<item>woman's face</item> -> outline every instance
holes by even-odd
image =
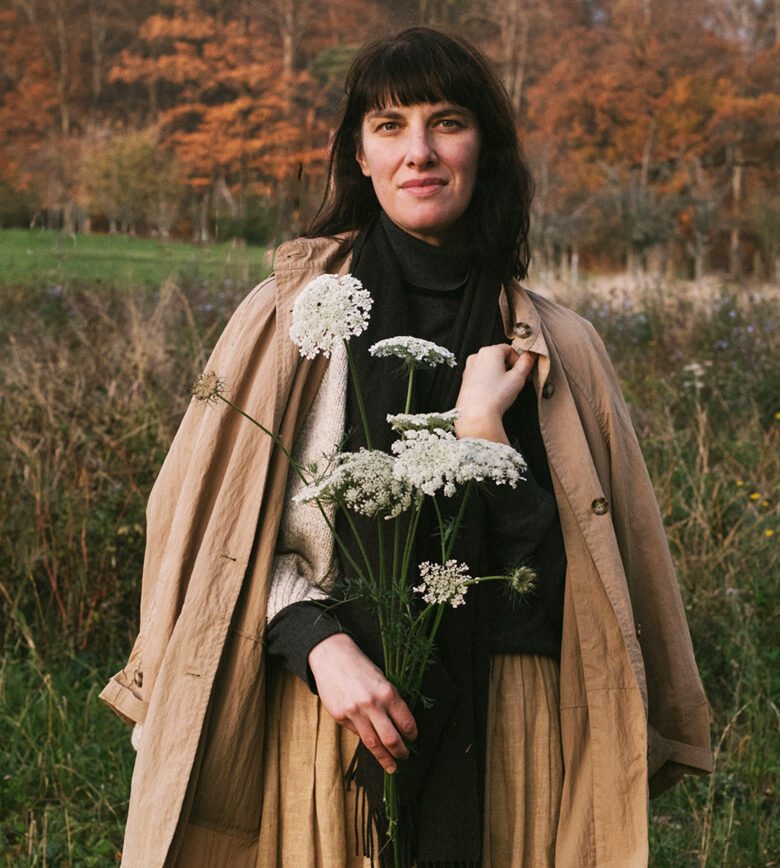
[[[381,207],[392,221],[413,236],[437,246],[443,243],[468,208],[476,183],[480,146],[480,134],[476,119],[470,110],[449,102],[403,106],[389,105],[365,115],[356,156],[364,175],[370,178]]]

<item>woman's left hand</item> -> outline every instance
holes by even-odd
[[[536,361],[537,354],[526,351],[520,355],[508,344],[497,344],[481,348],[477,353],[469,356],[466,362],[456,406],[461,412],[454,425],[458,438],[468,437],[481,438],[510,445],[503,424],[503,415],[520,393]]]

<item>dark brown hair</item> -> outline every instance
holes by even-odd
[[[528,246],[529,214],[533,183],[518,142],[511,105],[505,91],[483,56],[470,43],[432,28],[416,27],[364,46],[356,56],[347,75],[345,111],[332,144],[326,194],[307,234],[310,238],[363,228],[380,208],[370,179],[363,175],[355,157],[365,114],[388,105],[410,105],[450,101],[470,110],[477,119],[481,136],[480,157],[475,191],[466,214],[468,230],[480,259],[502,279],[526,276],[530,256]]]

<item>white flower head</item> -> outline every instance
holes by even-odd
[[[694,388],[697,392],[702,389],[705,383],[707,373],[705,366],[711,365],[711,362],[705,362],[703,366],[700,362],[694,362],[685,365],[682,369],[685,380],[683,384],[686,388]]]
[[[508,484],[514,488],[524,478],[523,474],[527,466],[521,454],[509,445],[476,438],[461,438],[458,442],[462,451],[462,457],[458,472],[460,482],[491,480],[497,484]]]
[[[295,496],[294,501],[301,502],[338,503],[357,513],[371,517],[382,514],[391,519],[411,507],[412,501],[412,489],[405,480],[397,478],[393,472],[394,460],[392,456],[378,450],[361,449],[358,453],[339,453],[334,458],[335,469],[322,478],[307,486]]]
[[[327,358],[340,341],[359,335],[366,329],[373,300],[369,292],[363,288],[361,282],[350,274],[345,275],[323,274],[310,281],[296,298],[293,309],[293,323],[290,329],[290,337],[299,348],[300,355],[312,359],[321,351]]]
[[[387,420],[395,431],[402,433],[413,430],[424,430],[431,431],[435,429],[442,429],[449,432],[454,431],[454,422],[459,416],[460,411],[456,408],[447,411],[415,414],[402,413],[393,415],[389,413]]]
[[[473,481],[491,480],[498,484],[508,484],[514,487],[526,477],[522,475],[526,465],[521,455],[509,445],[473,438],[457,439],[453,434],[442,429],[431,430],[408,430],[404,440],[395,442],[391,448],[398,456],[395,466],[396,475],[424,494],[433,495],[440,490],[447,496],[455,495],[458,485]]]
[[[465,603],[465,595],[468,589],[468,582],[472,579],[468,573],[468,566],[453,559],[449,559],[445,564],[436,564],[426,561],[420,564],[419,570],[422,581],[420,585],[413,588],[415,592],[421,593],[424,601],[430,604],[448,604],[455,608]]]
[[[442,363],[454,368],[458,362],[451,351],[432,342],[409,336],[399,336],[384,339],[372,345],[369,349],[370,354],[377,357],[385,357],[396,356],[410,366],[419,367],[436,367]]]
[[[392,445],[393,452],[398,456],[394,470],[397,477],[406,481],[414,488],[428,495],[433,495],[441,489],[447,497],[456,494],[457,470],[460,458],[457,439],[453,433],[438,428],[432,431],[411,429],[407,431],[405,440],[397,441]]]

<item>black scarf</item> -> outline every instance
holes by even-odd
[[[465,606],[447,609],[436,640],[436,659],[426,671],[421,695],[434,701],[429,708],[420,703],[413,710],[420,732],[409,759],[399,763],[403,823],[412,830],[404,856],[406,865],[476,868],[481,862],[485,748],[490,646],[489,608],[478,586],[470,589]],[[367,353],[370,346],[384,337],[413,334],[402,274],[381,220],[375,220],[357,236],[351,270],[375,298],[368,330],[350,343],[367,414],[373,447],[388,451],[396,437],[385,420],[389,412],[402,412],[406,395],[406,371],[395,358],[376,359]],[[456,369],[443,366],[417,377],[412,412],[450,409],[455,404],[466,358],[484,345],[505,340],[497,305],[501,282],[473,261],[447,347],[459,360]],[[356,822],[361,826],[365,856],[378,856],[381,865],[387,864],[388,852],[372,853],[370,826],[373,821],[383,844],[382,768],[361,744],[348,775],[363,793]],[[454,556],[470,565],[472,575],[485,574],[485,510],[477,490],[472,493]],[[364,652],[381,666],[382,660],[377,623],[360,603],[348,603],[337,611]],[[416,561],[440,557],[434,517],[424,510],[417,539]],[[354,450],[366,445],[358,406],[350,385],[346,411],[347,449]],[[336,527],[357,561],[360,557],[354,539],[342,517]],[[357,516],[356,526],[364,541],[375,540],[375,523]],[[457,497],[439,499],[444,515],[455,515],[459,502]],[[376,563],[378,551],[368,551]]]

